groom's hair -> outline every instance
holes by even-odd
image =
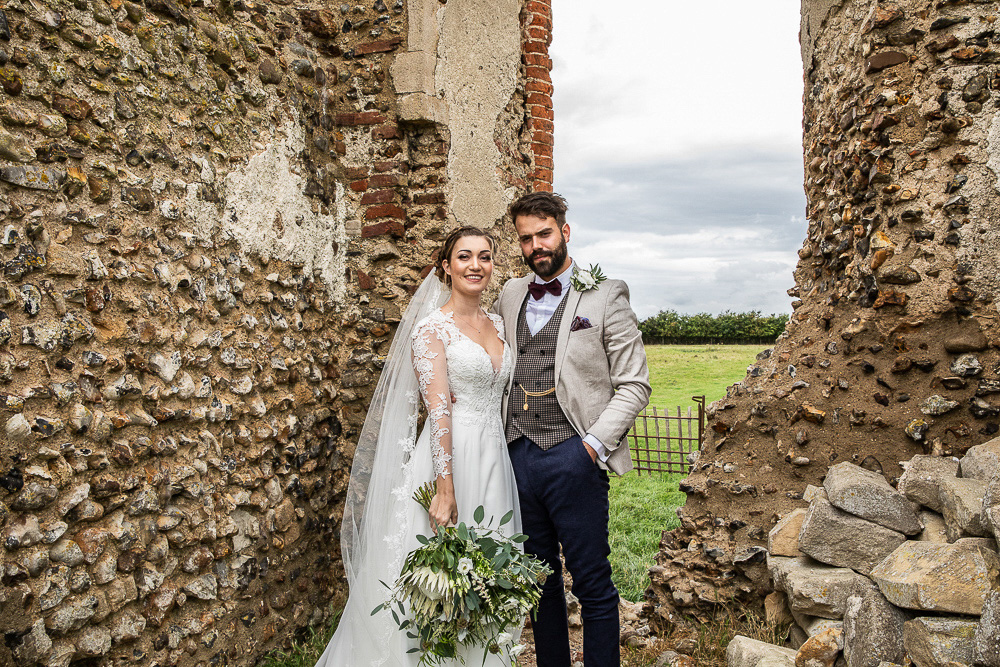
[[[550,192],[540,191],[527,194],[519,198],[510,206],[509,211],[512,222],[516,222],[518,216],[533,216],[542,218],[553,217],[560,228],[566,224],[566,214],[568,207],[565,199],[561,196]]]

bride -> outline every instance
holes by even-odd
[[[514,520],[502,528],[505,535],[520,532],[516,487],[503,430],[500,403],[512,369],[512,354],[505,344],[502,317],[484,312],[480,300],[491,279],[496,241],[490,234],[476,227],[462,227],[449,234],[440,251],[436,270],[417,290],[399,326],[371,404],[354,457],[341,534],[342,554],[351,593],[336,632],[316,667],[416,666],[420,654],[406,652],[416,646],[385,610],[373,616],[371,611],[389,598],[389,589],[399,574],[406,555],[420,545],[416,537],[459,522],[473,524],[473,513],[480,504],[496,521],[513,508]],[[427,512],[410,498],[416,489],[432,479],[437,491]],[[429,414],[424,427],[416,438],[419,393]],[[480,650],[462,654],[467,664],[483,664],[484,652]],[[511,664],[508,655],[488,656],[496,664]]]

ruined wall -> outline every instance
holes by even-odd
[[[709,433],[683,489],[689,492],[680,530],[666,537],[653,574],[650,609],[664,625],[673,620],[677,608],[708,610],[716,599],[749,599],[769,585],[762,564],[765,536],[781,515],[805,504],[801,495],[808,484],[819,485],[829,466],[846,460],[882,473],[893,482],[913,454],[960,455],[1000,430],[1000,336],[997,307],[1000,213],[1000,41],[995,3],[955,1],[941,3],[804,0],[801,33],[804,66],[804,153],[808,230],[795,273],[793,315],[785,333],[709,411]]]
[[[510,237],[500,221],[506,204],[533,184],[543,187],[551,153],[536,155],[528,70],[549,39],[532,31],[551,14],[547,4],[517,0],[366,0],[350,3],[225,0],[13,0],[0,10],[0,473],[0,664],[61,665],[90,657],[98,664],[249,664],[308,624],[321,623],[344,592],[338,530],[355,439],[399,314],[431,260],[434,245],[457,223],[491,227]]]

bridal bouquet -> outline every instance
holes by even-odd
[[[433,537],[417,536],[422,545],[408,555],[388,601],[375,608],[372,615],[388,608],[399,627],[412,639],[419,641],[419,646],[409,652],[421,651],[420,664],[435,665],[458,657],[458,647],[485,647],[489,652],[502,655],[506,649],[512,666],[516,667],[516,658],[525,648],[521,645],[514,646],[510,630],[518,627],[526,614],[537,605],[541,593],[540,585],[552,570],[544,563],[523,553],[517,545],[528,538],[521,533],[508,537],[490,528],[479,525],[472,528],[461,522],[457,527],[441,528]],[[426,484],[415,493],[414,499],[427,510],[434,493],[433,484]],[[481,505],[474,513],[475,524],[481,524],[486,513]],[[498,528],[507,524],[513,516],[512,510],[501,519]]]

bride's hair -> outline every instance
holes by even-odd
[[[435,264],[436,274],[445,284],[450,286],[451,282],[450,276],[446,274],[443,268],[443,261],[450,261],[451,256],[458,241],[463,238],[473,236],[481,237],[486,239],[492,253],[496,254],[498,246],[498,242],[492,234],[478,227],[472,226],[462,226],[452,231],[446,238],[438,252],[437,260]]]

